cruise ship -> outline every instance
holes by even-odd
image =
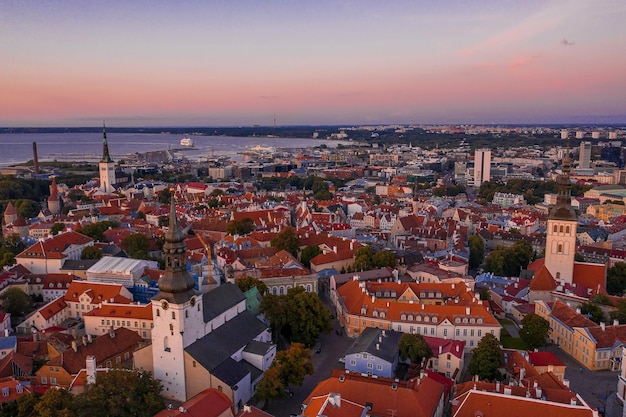
[[[186,147],[193,147],[194,145],[194,143],[192,139],[188,137],[185,137],[180,140],[180,145]]]

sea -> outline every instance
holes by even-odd
[[[235,159],[242,152],[257,145],[279,149],[306,149],[324,144],[330,147],[335,147],[340,143],[348,143],[323,139],[301,138],[243,137],[209,136],[195,135],[189,136],[194,142],[194,146],[190,148],[181,147],[180,141],[184,136],[179,134],[165,133],[106,133],[111,157],[115,162],[126,158],[132,154],[163,150],[169,150],[181,155],[190,160],[202,160],[211,157],[228,156]],[[33,160],[33,143],[37,143],[37,154],[39,162],[54,161],[61,161],[65,162],[76,161],[97,162],[102,158],[103,142],[102,132],[29,133],[0,133],[0,166],[7,166]]]

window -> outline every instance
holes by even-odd
[[[121,358],[122,357],[118,356],[116,358],[116,364],[120,364],[121,362]]]
[[[129,352],[125,352],[124,355],[124,360],[128,360],[129,358]]]
[[[57,381],[56,382],[56,377],[51,377],[50,380],[50,384],[55,385],[56,385]]]
[[[569,234],[570,232],[570,226],[566,226],[566,233]]]
[[[383,367],[382,364],[377,364],[377,369],[378,371],[382,371]]]
[[[139,323],[135,321],[134,323],[134,327],[137,327],[135,328],[139,327],[138,324]]]
[[[175,319],[176,317],[175,313],[176,312],[172,311],[172,319]]]
[[[41,383],[43,384],[47,384],[47,378],[45,375],[41,377]]]
[[[460,336],[460,329],[456,329],[456,336]]]
[[[368,369],[373,369],[373,363],[368,363],[367,366]]]
[[[558,249],[557,251],[558,253],[562,253],[563,251],[563,246],[560,242],[558,245]]]
[[[448,332],[448,329],[443,329],[443,333],[444,337],[447,336]]]
[[[105,320],[103,318],[101,321],[101,325],[104,325],[105,324]]]
[[[158,309],[156,309],[156,313],[157,317],[160,317],[160,310]]]
[[[433,328],[435,327],[431,328],[431,333],[430,331],[431,336],[435,334],[435,328]]]

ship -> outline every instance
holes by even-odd
[[[180,140],[180,145],[186,147],[193,147],[194,145],[194,143],[192,139],[188,137],[185,137]]]

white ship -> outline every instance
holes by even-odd
[[[185,137],[180,140],[180,145],[186,147],[193,147],[194,145],[194,143],[192,139],[188,137]]]

